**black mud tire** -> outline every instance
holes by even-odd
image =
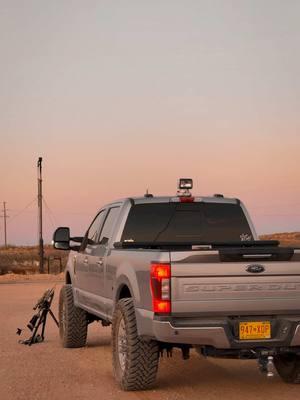
[[[112,323],[112,335],[113,357],[113,369],[116,380],[121,388],[126,391],[143,390],[151,388],[155,381],[157,373],[159,360],[159,350],[158,343],[153,340],[147,341],[138,336],[134,306],[133,302],[131,298],[124,298],[119,301],[114,312]],[[120,338],[123,338],[123,350],[120,344]],[[125,334],[122,337],[121,333]],[[126,342],[124,348],[124,341]]]
[[[75,306],[74,303],[72,285],[66,284],[61,288],[59,300],[59,330],[61,343],[64,348],[77,348],[86,346],[87,332],[87,328],[88,324],[87,313],[83,310]]]
[[[282,380],[287,383],[300,384],[300,356],[292,353],[287,353],[289,354],[284,354],[276,356],[274,359],[274,363],[278,373]]]

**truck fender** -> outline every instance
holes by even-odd
[[[120,293],[122,289],[126,284],[131,294],[135,306],[138,306],[141,300],[140,292],[138,283],[136,273],[129,263],[125,262],[118,267],[117,271],[116,279],[113,296],[114,302],[114,308],[119,299]]]
[[[71,251],[68,258],[66,267],[65,272],[65,283],[71,284],[74,286],[75,281],[74,270],[74,257],[77,253],[78,252]]]

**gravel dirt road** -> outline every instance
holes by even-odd
[[[33,313],[32,307],[45,290],[54,284],[48,282],[35,282],[31,283],[0,283],[0,400],[55,400],[60,399],[119,400],[136,399],[151,400],[204,399],[209,400],[216,399],[229,400],[270,399],[275,400],[298,399],[300,394],[300,385],[288,385],[282,382],[278,376],[268,379],[258,371],[255,361],[216,360],[200,358],[193,352],[190,360],[184,362],[177,351],[171,359],[163,358],[160,363],[157,384],[154,390],[143,392],[121,392],[113,380],[111,363],[110,328],[104,328],[95,322],[89,327],[88,342],[86,348],[76,349],[61,349],[59,342],[57,329],[53,321],[49,321],[46,332],[46,342],[29,347],[18,343],[19,338],[15,333],[17,327],[25,327]],[[57,315],[57,303],[60,284],[57,284],[53,310]],[[22,338],[29,336],[27,331]]]

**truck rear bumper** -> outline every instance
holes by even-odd
[[[225,332],[224,328],[220,326],[210,327],[175,327],[169,322],[153,321],[153,327],[154,333],[156,338],[160,341],[171,343],[193,344],[198,345],[201,343],[212,346],[218,348],[226,349],[231,347],[230,343]]]
[[[202,346],[212,346],[219,349],[240,348],[269,347],[281,347],[300,346],[300,317],[276,317],[272,322],[273,333],[271,339],[259,340],[238,340],[237,333],[238,319],[232,319],[226,317],[209,319],[195,318],[179,318],[157,317],[150,311],[140,309],[136,309],[137,322],[139,335],[155,339],[162,342],[173,343],[188,344]]]

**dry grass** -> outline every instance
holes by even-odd
[[[285,246],[298,247],[300,248],[300,232],[288,232],[284,233],[277,233],[266,235],[264,235],[260,236],[260,239],[265,240],[277,240],[279,241],[281,246]]]
[[[8,273],[23,274],[33,274],[38,272],[39,260],[38,246],[28,246],[24,247],[10,246],[8,248],[0,247],[0,275]],[[62,268],[64,269],[67,260],[68,252],[65,252],[56,250],[51,246],[45,246],[45,271],[48,271],[48,260],[50,260],[50,273],[60,273],[60,265],[59,258],[62,262]]]

